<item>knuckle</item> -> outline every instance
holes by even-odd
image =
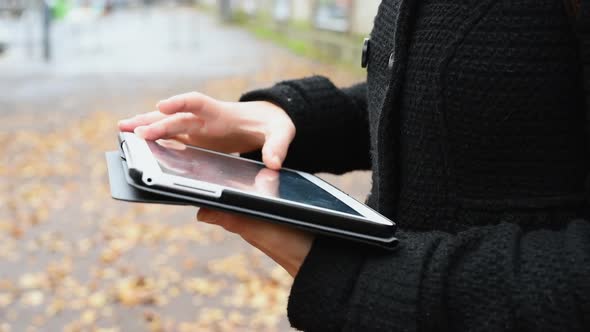
[[[177,126],[179,131],[184,132],[191,132],[193,128],[191,127],[195,126],[195,118],[186,114],[188,115],[184,115],[177,120]]]
[[[144,113],[140,114],[138,114],[133,117],[132,119],[136,121],[140,121],[144,119],[146,116],[146,114]]]
[[[220,226],[221,226],[227,231],[233,233],[239,233],[238,227],[235,223],[231,222],[229,222],[226,220],[220,222]]]
[[[218,213],[217,213],[213,211],[204,209],[200,209],[198,213],[197,214],[197,218],[202,221],[209,222],[216,222],[218,218]]]
[[[189,92],[183,99],[183,101],[186,106],[190,105],[192,106],[200,104],[201,101],[203,96],[201,93],[197,92]]]
[[[287,140],[291,140],[294,138],[295,134],[295,128],[294,124],[288,122],[285,125],[281,126],[282,128],[281,132]]]
[[[159,123],[158,123],[151,126],[150,125],[152,135],[157,138],[164,137],[167,135],[168,135],[169,131],[168,127],[166,125]]]
[[[241,235],[244,231],[244,225],[236,218],[232,216],[226,216],[220,219],[220,224],[223,228],[232,233],[239,234]]]
[[[201,93],[194,91],[187,93],[186,97],[189,98],[199,98],[201,95]]]
[[[190,125],[194,122],[194,118],[191,114],[187,113],[182,113],[184,114],[179,114],[178,119],[178,121],[181,125],[186,126]]]

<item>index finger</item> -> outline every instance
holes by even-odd
[[[158,102],[156,106],[159,110],[161,112],[165,114],[172,114],[182,112],[187,112],[200,115],[206,114],[212,110],[210,106],[217,102],[216,100],[206,95],[196,92],[191,92],[174,96]]]
[[[153,123],[161,120],[167,116],[158,111],[154,111],[152,112],[137,115],[131,118],[121,120],[118,123],[119,130],[125,132],[133,132],[137,127],[142,126],[149,125]]]

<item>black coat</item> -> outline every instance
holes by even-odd
[[[373,185],[368,204],[400,224],[401,249],[392,253],[375,252],[338,240],[318,238],[294,282],[287,311],[294,328],[320,331],[419,330],[590,330],[590,236],[584,180],[590,166],[584,131],[585,120],[577,45],[561,0],[426,0],[422,1],[384,0],[379,8],[369,46],[367,82],[347,89],[338,89],[326,78],[318,77],[282,82],[269,89],[249,92],[241,100],[267,100],[282,106],[294,120],[297,132],[285,165],[306,171],[341,173],[357,169],[373,169]]]

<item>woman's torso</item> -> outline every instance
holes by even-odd
[[[376,175],[374,190],[378,208],[404,226],[425,229],[459,230],[467,226],[509,221],[530,225],[558,224],[584,214],[584,181],[588,166],[585,130],[585,115],[582,104],[576,44],[561,0],[480,1],[426,0],[413,4],[404,0],[386,0],[381,5],[371,37],[368,73],[369,106]]]

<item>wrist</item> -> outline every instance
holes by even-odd
[[[299,271],[305,259],[311,250],[312,245],[314,240],[314,236],[308,233],[301,233],[296,236],[300,237],[298,244],[298,249],[293,251],[291,255],[286,260],[284,266],[285,270],[294,278],[295,278]]]
[[[313,234],[300,230],[287,228],[284,226],[276,226],[284,229],[278,235],[271,240],[264,241],[257,237],[254,238],[242,235],[245,240],[256,247],[273,260],[292,276],[295,278],[309,253],[313,244],[315,237]]]

